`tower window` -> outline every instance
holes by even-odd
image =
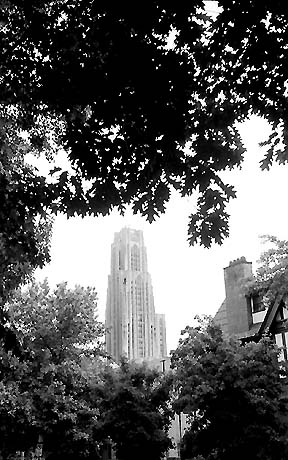
[[[138,271],[140,271],[140,252],[139,248],[136,244],[132,246],[131,253],[131,270]]]

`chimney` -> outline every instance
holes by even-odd
[[[226,296],[226,306],[228,329],[228,335],[240,334],[248,331],[252,323],[252,317],[251,308],[249,308],[248,301],[243,290],[243,281],[252,276],[252,262],[247,262],[245,257],[242,257],[231,262],[228,267],[224,268],[224,273]]]

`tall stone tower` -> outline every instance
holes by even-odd
[[[108,281],[106,312],[106,348],[108,353],[118,362],[121,356],[125,355],[130,360],[134,359],[140,361],[164,357],[167,353],[165,320],[164,315],[156,315],[155,311],[151,278],[147,268],[147,256],[142,231],[125,228],[114,235],[114,241],[111,247],[111,270]]]

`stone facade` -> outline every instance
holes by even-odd
[[[243,284],[245,280],[252,277],[252,263],[246,261],[245,257],[241,257],[241,258],[231,262],[228,267],[224,268],[224,277],[226,297],[225,300],[216,314],[215,320],[221,327],[225,335],[234,335],[241,334],[246,331],[251,327],[252,321],[251,309],[249,308],[249,304],[245,295]]]
[[[130,360],[140,361],[157,359],[167,355],[165,315],[155,314],[153,291],[151,279],[147,266],[147,255],[142,231],[125,228],[115,234],[111,249],[111,270],[108,281],[106,312],[106,345],[107,351],[117,363],[121,356],[125,356]]]
[[[226,338],[232,337],[246,341],[257,341],[266,333],[270,333],[274,338],[276,344],[282,349],[281,354],[282,359],[287,360],[288,338],[288,306],[287,297],[280,295],[276,296],[274,301],[268,308],[263,302],[261,296],[255,294],[250,296],[246,295],[244,286],[246,281],[253,276],[252,268],[252,264],[246,261],[245,257],[240,258],[231,262],[228,267],[224,268],[224,276],[226,297],[216,314],[214,318],[215,322],[220,326]]]

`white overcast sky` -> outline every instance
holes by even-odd
[[[71,286],[77,284],[96,287],[98,294],[99,319],[104,320],[106,299],[107,279],[110,268],[110,249],[114,233],[125,226],[143,230],[148,259],[148,269],[152,278],[156,311],[166,315],[167,337],[168,350],[173,349],[177,346],[181,330],[192,321],[196,314],[215,314],[225,296],[224,288],[223,269],[232,260],[244,256],[255,265],[263,248],[258,237],[262,234],[272,234],[287,240],[287,210],[286,206],[287,186],[287,166],[274,165],[269,172],[262,172],[259,167],[259,163],[265,152],[257,144],[266,139],[269,128],[263,120],[255,118],[241,125],[240,131],[248,151],[242,169],[228,172],[224,179],[237,187],[237,198],[232,201],[228,208],[230,215],[230,236],[221,246],[215,245],[210,249],[199,247],[188,247],[187,238],[188,215],[193,211],[193,199],[184,199],[176,195],[172,197],[165,214],[151,224],[147,223],[143,217],[133,215],[129,210],[123,218],[114,211],[110,216],[94,218],[67,218],[61,215],[56,218],[53,235],[51,252],[52,260],[50,265],[37,273],[38,280],[47,277],[52,286],[60,281],[68,281]]]

